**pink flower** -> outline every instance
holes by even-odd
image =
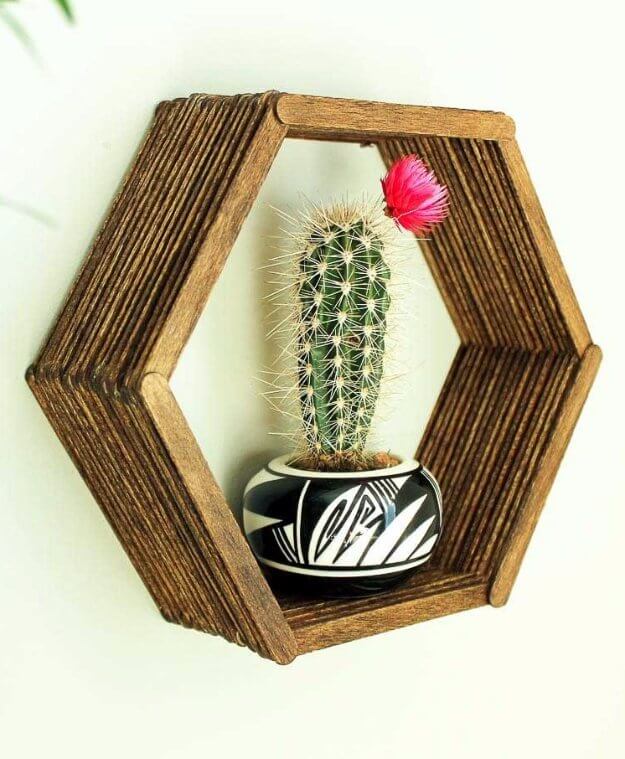
[[[391,167],[381,183],[387,207],[387,214],[394,219],[396,223],[405,229],[417,234],[422,234],[430,231],[432,227],[444,220],[448,213],[448,191],[446,186],[438,182],[433,172],[428,169],[422,160],[413,154],[397,160]]]

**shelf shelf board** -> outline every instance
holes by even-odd
[[[298,652],[302,653],[349,641],[461,611],[488,604],[488,584],[485,578],[470,574],[429,570],[416,574],[400,587],[374,596],[357,599],[341,600],[317,600],[277,597],[287,622],[293,631],[298,645]]]

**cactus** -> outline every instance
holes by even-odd
[[[330,457],[343,462],[362,461],[366,454],[366,444],[379,395],[383,374],[388,311],[391,301],[389,290],[391,274],[387,258],[395,232],[393,224],[385,216],[379,203],[344,204],[324,209],[314,208],[300,215],[294,235],[296,242],[295,251],[288,254],[293,265],[288,275],[292,286],[294,332],[287,341],[296,364],[295,388],[300,429],[305,455],[314,461]]]
[[[346,451],[363,451],[377,400],[382,375],[387,312],[390,302],[387,286],[390,272],[383,256],[384,247],[381,239],[369,231],[364,221],[360,219],[352,223],[340,224],[331,220],[326,229],[313,231],[309,238],[309,246],[301,253],[299,292],[301,332],[298,337],[298,382],[305,438],[311,450],[330,454]]]
[[[304,468],[321,469],[359,469],[392,465],[394,457],[389,454],[367,454],[366,446],[384,375],[391,279],[390,254],[394,251],[395,231],[400,228],[419,236],[428,233],[448,216],[448,190],[418,156],[411,154],[396,161],[381,182],[384,199],[353,204],[342,202],[325,209],[312,204],[295,218],[281,214],[293,230],[286,232],[296,246],[276,258],[272,265],[287,263],[287,271],[274,271],[280,286],[272,297],[278,310],[289,304],[292,311],[269,333],[286,332],[287,338],[280,356],[293,358],[295,381],[283,385],[285,374],[278,372],[265,395],[277,410],[284,411],[289,398],[295,397],[295,410],[288,415],[298,420],[299,442],[303,444],[292,462]],[[291,303],[282,303],[285,293],[292,296]]]

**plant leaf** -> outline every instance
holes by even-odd
[[[68,0],[52,0],[60,9],[65,16],[68,21],[73,22],[74,18],[72,9]]]
[[[22,215],[28,217],[49,227],[54,227],[56,222],[47,214],[31,206],[11,199],[5,196],[0,196],[0,209],[5,208]]]
[[[2,7],[0,7],[0,17],[30,54],[34,57],[36,57],[36,52],[34,44],[30,36],[22,24],[11,14]]]

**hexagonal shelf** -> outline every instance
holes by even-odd
[[[555,247],[516,142],[513,122],[504,114],[270,93],[229,97],[198,95],[161,104],[142,146],[83,265],[54,326],[26,379],[166,620],[224,636],[283,664],[298,654],[468,608],[505,603],[559,463],[600,362]],[[431,241],[420,243],[462,342],[416,455],[443,484],[446,528],[431,566],[394,591],[353,600],[320,600],[275,596],[266,582],[170,390],[168,380],[284,138],[321,139],[375,143],[387,165],[408,151],[421,154],[450,189],[453,212]]]

